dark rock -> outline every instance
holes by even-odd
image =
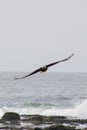
[[[43,130],[43,129],[36,127],[38,128],[34,128],[34,130]]]
[[[1,119],[1,121],[16,121],[20,120],[20,118],[19,114],[18,114],[14,112],[9,112],[5,113]]]
[[[34,124],[38,124],[36,125],[41,124],[50,124],[63,123],[67,120],[67,118],[63,116],[49,116],[35,115],[29,115],[25,116],[27,115],[22,115],[21,117],[23,121],[28,121]]]
[[[48,121],[46,122],[50,122],[54,124],[59,123],[64,123],[67,118],[63,116],[50,116],[44,119]]]
[[[54,125],[47,127],[43,129],[41,128],[36,127],[38,128],[34,128],[34,130],[81,130],[79,129],[75,129],[75,127],[72,127],[60,125]]]
[[[43,130],[76,130],[75,127],[72,127],[60,125],[55,125],[48,127]],[[78,128],[77,130],[79,130]]]
[[[82,130],[80,129],[76,129],[78,125],[79,126],[80,124],[84,125],[87,124],[87,119],[83,120],[74,118],[69,118],[62,116],[50,116],[34,115],[20,115],[16,113],[12,112],[8,112],[4,114],[1,120],[0,129],[7,130],[7,129],[12,130]],[[87,129],[87,128],[84,128],[86,129],[82,129],[85,130]]]
[[[30,115],[29,121],[34,124],[39,125],[39,124],[43,124],[44,117],[40,115],[32,115],[31,117]]]

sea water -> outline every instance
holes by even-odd
[[[30,114],[50,115],[52,115],[57,116],[55,115],[62,116],[70,116],[84,119],[87,118],[87,73],[63,73],[53,72],[39,73],[27,78],[19,80],[14,80],[14,78],[24,76],[29,73],[20,73],[4,72],[0,72],[0,118],[6,112],[16,112],[22,115],[23,114],[29,115]]]

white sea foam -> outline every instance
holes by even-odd
[[[50,115],[58,115],[62,116],[60,115],[65,116],[71,116],[80,118],[85,119],[87,119],[87,100],[82,101],[80,104],[79,104],[73,108],[63,109],[58,109],[56,108],[55,110],[55,108],[48,110],[43,111],[43,114]]]
[[[73,108],[64,109],[60,109],[56,107],[45,108],[44,106],[44,108],[42,107],[34,108],[36,107],[22,107],[24,108],[19,107],[17,108],[13,107],[9,107],[3,106],[0,110],[0,117],[2,117],[2,115],[6,112],[10,112],[8,111],[12,112],[16,112],[20,114],[20,115],[23,114],[29,115],[30,114],[35,114],[46,115],[50,116],[48,115],[61,116],[69,116],[85,119],[87,119],[87,100],[82,101],[80,104],[79,104]]]

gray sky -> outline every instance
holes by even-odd
[[[49,69],[49,71],[66,72],[87,72],[87,0],[0,0],[0,71],[25,71],[30,72],[35,69],[41,66],[57,60],[60,60],[67,57],[72,53],[75,53],[74,57],[65,63],[62,63],[53,67]]]

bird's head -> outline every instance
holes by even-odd
[[[42,66],[41,69],[41,71],[44,72],[49,68],[45,65],[46,66]]]

